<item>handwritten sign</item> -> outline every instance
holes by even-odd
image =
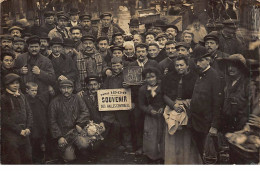
[[[98,90],[97,94],[98,98],[98,103],[99,111],[110,111],[125,110],[129,110],[132,108],[131,93],[131,89],[125,89],[121,88],[123,89],[108,89]]]
[[[142,69],[143,71],[142,67],[136,66],[129,66],[125,68],[124,68],[123,72],[124,76],[124,82],[125,82],[130,85],[140,85],[142,81]]]

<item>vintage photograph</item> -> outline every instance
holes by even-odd
[[[260,165],[260,159],[260,30],[260,0],[0,0],[0,43],[1,65],[0,152],[0,165],[208,165]]]

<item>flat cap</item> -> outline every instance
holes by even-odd
[[[187,49],[190,49],[190,45],[188,43],[184,42],[177,42],[175,47],[176,49],[182,46],[183,47]]]
[[[158,40],[158,39],[163,37],[168,38],[167,34],[165,33],[160,33],[156,36],[156,40]]]
[[[57,18],[60,19],[64,19],[68,20],[69,18],[67,14],[62,11],[61,11],[57,13]]]
[[[139,26],[140,24],[139,20],[135,18],[131,19],[130,18],[130,23],[128,23],[130,27],[131,26]]]
[[[54,37],[52,40],[51,38],[50,45],[51,46],[55,44],[63,45],[63,40],[62,39],[58,37]]]
[[[91,75],[85,78],[85,83],[87,84],[91,81],[96,81],[100,83],[101,82],[100,78],[96,75]]]
[[[14,73],[11,73],[7,74],[4,78],[4,84],[7,85],[15,81],[15,80],[19,80],[20,78],[20,76]]]
[[[13,41],[13,37],[11,35],[5,34],[0,36],[1,40],[9,40]]]
[[[65,38],[63,42],[64,47],[74,47],[74,41],[72,39],[66,38]]]
[[[114,50],[119,50],[123,52],[124,48],[125,47],[119,46],[111,46],[110,48],[111,52],[116,51]]]
[[[13,41],[14,43],[17,42],[24,42],[25,44],[25,40],[24,39],[19,37],[15,37]]]
[[[24,29],[19,26],[13,26],[9,28],[8,31],[11,32],[14,30],[17,30],[22,31]]]
[[[39,43],[40,45],[40,37],[35,35],[34,35],[30,37],[26,40],[26,42],[28,45],[34,43]]]
[[[55,12],[53,11],[46,11],[44,14],[45,19],[46,17],[55,16]]]
[[[92,17],[91,14],[87,13],[83,13],[85,14],[81,14],[79,17],[79,18],[81,21],[85,19],[90,20],[91,20]]]
[[[100,15],[100,19],[102,19],[107,16],[112,17],[112,14],[108,12],[105,12]]]
[[[81,42],[88,40],[95,42],[95,40],[94,36],[90,35],[86,35],[81,38]]]
[[[122,36],[124,35],[120,32],[117,32],[113,34],[112,36],[113,40],[116,36]]]
[[[67,79],[68,80],[63,80],[59,81],[59,85],[60,87],[65,86],[69,86],[73,87],[74,85],[72,81]]]
[[[219,42],[218,33],[217,31],[213,31],[211,32],[207,35],[204,37],[204,42],[206,42],[208,40],[216,40],[214,41]]]

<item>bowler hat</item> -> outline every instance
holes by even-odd
[[[171,28],[175,29],[178,34],[179,30],[178,27],[172,24],[168,24],[170,25],[166,25],[164,28],[165,30],[169,28]]]
[[[73,40],[68,38],[64,38],[64,39],[63,43],[64,47],[74,47],[74,41]]]
[[[198,46],[194,48],[193,53],[193,57],[196,59],[200,59],[202,57],[207,57],[203,55],[207,54],[208,56],[208,52],[207,49],[203,46]]]
[[[76,15],[80,13],[80,11],[76,8],[71,8],[69,12],[69,15]]]
[[[62,39],[58,37],[54,37],[52,40],[51,38],[50,45],[51,46],[55,44],[63,45],[63,43]]]
[[[190,45],[188,43],[184,42],[177,42],[175,47],[176,49],[182,46],[183,47],[189,50],[190,49]]]
[[[61,80],[59,83],[59,85],[60,87],[65,86],[69,86],[73,87],[74,85],[72,81],[67,79],[68,80]]]
[[[130,27],[131,26],[139,26],[140,24],[138,19],[134,18],[132,19],[130,19],[130,23],[128,23]]]
[[[87,84],[91,81],[96,81],[100,83],[101,81],[99,77],[95,75],[91,75],[85,78],[85,83]]]
[[[100,19],[102,19],[107,16],[111,17],[112,15],[112,14],[108,12],[105,12],[100,15]]]
[[[39,43],[40,45],[40,38],[38,36],[34,35],[30,37],[26,40],[26,42],[28,45],[34,43]]]
[[[46,17],[55,16],[55,12],[53,11],[46,11],[44,14],[45,19]]]
[[[19,80],[20,78],[20,76],[14,73],[11,73],[7,74],[4,78],[4,84],[7,85],[15,81],[15,80]]]
[[[95,40],[94,36],[90,35],[86,35],[81,38],[81,42],[86,41],[84,40],[89,40],[95,42]]]

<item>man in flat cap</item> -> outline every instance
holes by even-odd
[[[83,13],[85,14],[80,15],[79,20],[80,18],[80,24],[82,28],[82,34],[83,36],[88,35],[93,35],[95,38],[97,35],[97,29],[94,27],[92,27],[91,18],[93,17],[89,14],[87,13]]]
[[[25,52],[25,42],[23,38],[15,37],[13,41],[13,49],[16,57],[17,59],[17,56]]]
[[[192,135],[202,158],[206,137],[209,134],[215,136],[217,135],[219,128],[220,120],[221,98],[221,84],[219,76],[216,70],[213,69],[210,65],[211,58],[210,54],[205,54],[206,50],[205,52],[195,56],[195,62],[199,72],[199,76],[196,81],[190,105],[191,118],[192,128]]]
[[[219,47],[220,51],[221,51],[228,54],[237,54],[235,53],[243,54],[245,49],[241,40],[237,38],[236,32],[238,23],[238,22],[239,21],[230,19],[228,20],[223,21],[224,28],[222,30],[219,36]]]
[[[44,14],[44,25],[42,26],[42,30],[47,34],[53,29],[55,28],[55,12],[53,11],[46,11]]]
[[[163,33],[159,33],[156,37],[155,40],[158,42],[160,49],[161,50],[165,48],[165,45],[168,40],[168,38],[167,34],[166,34],[162,32]]]
[[[58,37],[62,39],[66,38],[70,38],[70,34],[69,27],[67,27],[68,19],[69,19],[67,15],[66,13],[65,15],[65,13],[61,11],[62,12],[58,12],[57,15],[58,20],[57,22],[57,26],[49,32],[48,37],[51,39],[55,37]]]
[[[114,33],[112,37],[112,39],[113,45],[118,46],[123,46],[124,40],[123,34],[120,32],[116,32],[118,33]]]
[[[123,30],[116,24],[112,22],[112,14],[110,13],[105,12],[100,15],[101,22],[98,26],[98,27],[97,37],[103,36],[107,36],[108,37],[110,42],[109,43],[113,42],[112,41],[112,37],[114,33],[120,32],[124,34],[124,30]]]
[[[9,31],[10,35],[14,38],[15,37],[20,37],[21,39],[22,35],[22,30],[24,29],[19,26],[13,26],[11,27],[10,27],[8,31]]]
[[[28,52],[22,54],[18,56],[15,62],[15,66],[18,70],[18,71],[21,76],[21,87],[22,91],[26,91],[24,89],[27,82],[34,82],[38,84],[38,91],[39,95],[46,93],[48,90],[48,86],[54,84],[55,78],[54,69],[53,71],[53,66],[50,60],[44,56],[40,54],[40,38],[37,36],[31,36],[26,42],[28,46]]]
[[[56,140],[58,149],[59,149],[61,156],[65,162],[71,162],[76,159],[75,148],[82,150],[86,149],[89,145],[86,135],[82,133],[77,129],[81,129],[88,124],[89,120],[89,115],[90,117],[89,111],[81,97],[73,93],[74,85],[72,81],[67,79],[59,81],[59,89],[61,93],[52,100],[49,106],[50,131],[53,138]]]
[[[70,21],[68,25],[68,27],[72,27],[80,25],[79,24],[79,15],[80,11],[76,8],[71,8],[68,14],[69,14],[70,18],[69,16]]]
[[[9,35],[5,34],[7,35],[1,35],[0,39],[1,37],[1,50],[4,51],[12,51],[13,49],[13,37]]]

